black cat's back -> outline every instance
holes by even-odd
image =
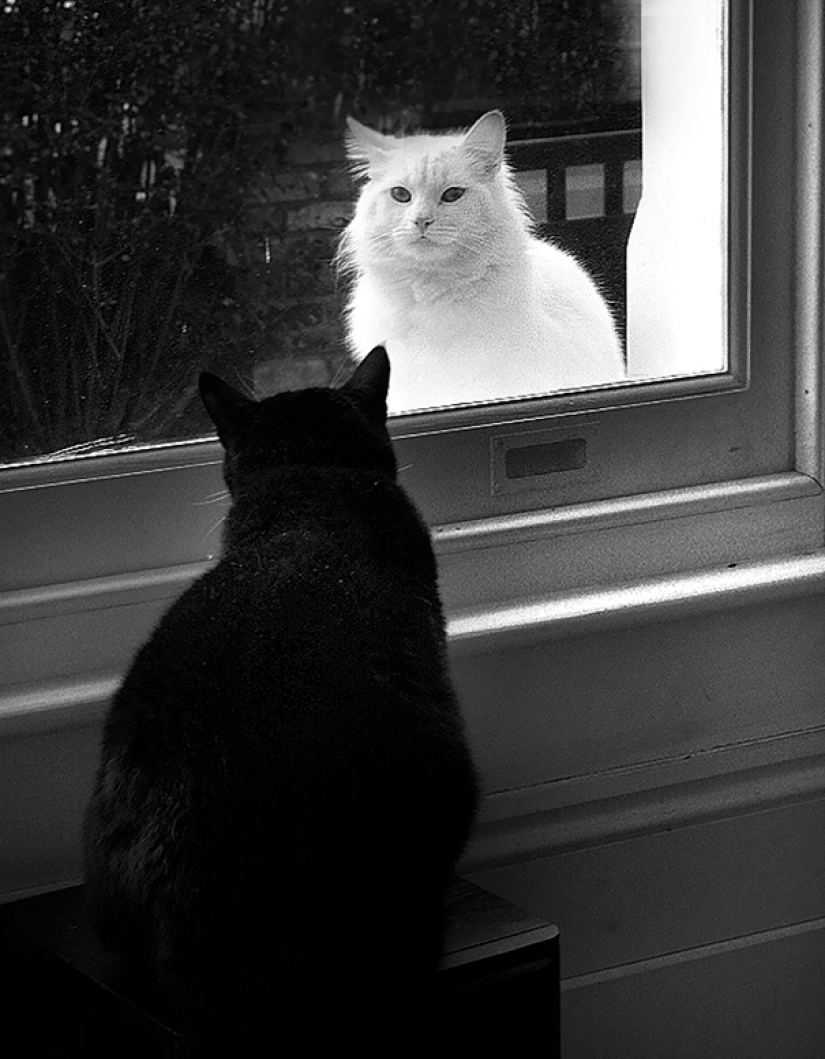
[[[379,350],[342,392],[313,391],[252,403],[217,381],[206,380],[203,393],[226,450],[225,474],[232,494],[221,559],[172,606],[136,658],[107,717],[97,784],[85,819],[86,873],[92,914],[106,943],[142,960],[193,1026],[209,1034],[265,1021],[277,996],[294,1012],[320,990],[346,1020],[357,1019],[358,997],[393,998],[423,982],[439,960],[442,889],[469,833],[475,806],[475,777],[445,659],[444,625],[429,534],[395,477],[394,458],[385,428],[386,358]]]

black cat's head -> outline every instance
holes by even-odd
[[[264,471],[282,466],[338,467],[364,470],[395,478],[397,466],[386,424],[387,412],[386,401],[389,379],[389,361],[384,348],[378,346],[360,362],[349,380],[339,389],[315,388],[278,394],[259,401],[248,398],[211,373],[202,372],[199,379],[201,397],[225,449],[225,475],[231,494],[239,477],[249,472]]]

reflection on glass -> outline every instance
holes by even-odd
[[[451,5],[415,0],[377,6],[372,0],[239,0],[219,5],[196,0],[161,6],[144,0],[3,0],[0,24],[10,74],[2,109],[6,150],[0,159],[0,461],[9,462],[97,446],[154,443],[202,436],[210,431],[196,397],[196,374],[204,366],[257,393],[335,382],[352,369],[345,321],[353,283],[334,266],[338,245],[363,185],[353,178],[345,151],[346,117],[390,137],[468,128],[484,113],[500,109],[507,118],[507,157],[539,235],[577,258],[609,304],[623,349],[622,374],[630,379],[718,369],[722,364],[723,212],[723,1],[590,0],[461,0]],[[518,397],[565,387],[615,382],[616,373],[535,381],[503,369],[508,353],[503,347],[497,365],[477,364],[474,387],[445,389],[429,406]],[[663,18],[664,9],[677,7],[682,17]],[[704,331],[682,329],[702,318]],[[549,357],[538,341],[533,358]],[[654,285],[670,273],[671,288]]]
[[[725,154],[725,4],[717,0],[643,0],[641,9],[643,170],[644,189],[629,241],[627,260],[627,350],[630,375],[643,378],[721,371],[725,366],[726,213],[727,197]]]
[[[569,221],[603,217],[605,213],[605,167],[600,164],[569,166],[565,171],[566,219]]]

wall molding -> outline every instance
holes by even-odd
[[[448,637],[452,648],[466,652],[537,639],[552,639],[651,621],[671,620],[705,611],[710,612],[825,592],[825,548],[807,553],[702,570],[548,595],[519,603],[460,610],[448,617]],[[195,563],[36,588],[22,589],[0,594],[0,627],[48,617],[155,601],[171,601],[210,567],[209,563]]]
[[[472,843],[463,857],[462,868],[471,873],[579,849],[771,809],[795,802],[821,798],[825,793],[825,725],[815,728],[708,749],[682,757],[642,763],[605,772],[565,778],[517,790],[497,792],[485,797]]]
[[[463,859],[462,869],[471,872],[723,818],[765,810],[796,801],[818,798],[825,794],[825,727],[821,726],[706,749],[684,756],[644,762],[601,772],[566,777],[529,787],[490,793],[484,799],[474,837]],[[113,672],[14,690],[0,696],[0,739],[41,735],[61,729],[100,725],[120,678]]]
[[[210,563],[197,563],[127,573],[67,583],[15,590],[0,594],[0,626],[56,616],[137,604],[156,600],[163,601],[174,599],[198,577],[209,568]]]
[[[825,550],[820,549],[811,553],[747,563],[736,563],[720,568],[671,575],[576,592],[554,594],[540,599],[499,606],[471,609],[453,615],[448,624],[451,649],[464,654],[499,649],[653,622],[661,622],[738,607],[779,601],[825,592]]]
[[[659,971],[682,964],[698,960],[715,958],[725,954],[760,945],[770,944],[784,939],[825,930],[825,918],[810,920],[723,941],[699,946],[658,957],[654,957],[593,972],[571,976],[561,980],[561,992],[569,992],[580,989],[597,986],[620,979]]]
[[[64,680],[13,688],[0,695],[0,739],[25,735],[38,734],[91,724],[101,723],[106,710],[120,683],[121,674],[100,674],[95,676],[71,678]]]
[[[733,608],[777,602],[825,592],[825,548],[806,554],[642,580],[581,591],[554,594],[530,601],[458,611],[447,618],[450,654],[455,657],[502,650],[656,622],[665,622]],[[136,626],[148,627],[193,580],[207,569],[208,564],[190,564],[48,587],[15,591],[0,595],[0,626],[18,627],[18,649],[42,652],[53,622],[63,624],[55,636],[73,636],[73,614],[100,614],[106,622],[106,612],[127,615],[134,608]],[[99,672],[64,674],[44,671],[45,658],[28,670],[42,674],[41,680],[0,689],[0,734],[30,724],[51,727],[88,716],[93,703],[106,701],[119,680],[119,666],[101,658]]]

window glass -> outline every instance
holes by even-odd
[[[336,265],[336,250],[366,184],[352,173],[366,151],[344,146],[350,117],[380,155],[392,137],[467,130],[483,115],[500,110],[507,120],[507,158],[537,236],[560,247],[555,275],[556,318],[545,327],[546,305],[512,306],[513,286],[449,318],[427,315],[420,335],[438,335],[438,343],[410,340],[416,356],[406,368],[397,332],[387,339],[397,390],[393,411],[517,399],[568,389],[631,385],[642,379],[723,371],[726,227],[723,0],[464,0],[448,5],[418,0],[239,0],[221,5],[201,0],[0,0],[4,76],[0,211],[0,458],[4,463],[196,438],[211,433],[197,397],[197,373],[207,367],[256,395],[343,379],[352,363],[346,323],[357,277]],[[476,186],[490,179],[494,118],[469,145],[473,159],[422,187],[396,183],[384,189],[384,206],[417,209],[407,224],[425,243],[450,211],[471,221]],[[582,267],[614,322],[618,363],[607,371],[595,355],[594,324],[577,300]],[[573,334],[567,360],[551,353]],[[378,321],[375,338],[383,342],[389,325]]]
[[[643,190],[629,240],[627,260],[627,355],[630,375],[641,378],[720,371],[724,368],[727,239],[726,134],[724,77],[727,66],[724,4],[710,0],[643,0],[641,13]]]

